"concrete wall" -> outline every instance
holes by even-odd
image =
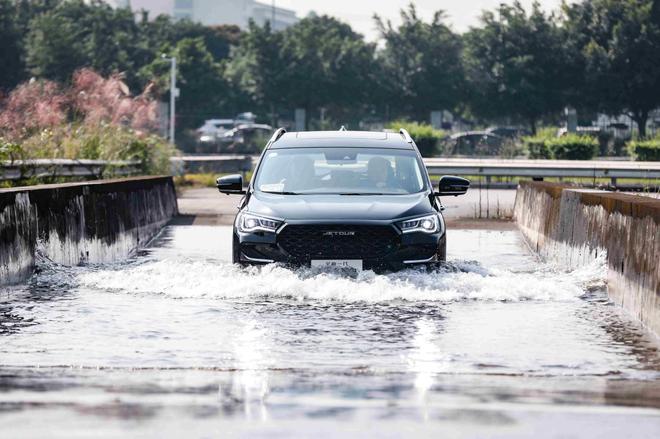
[[[177,213],[177,202],[172,177],[139,177],[130,179],[38,186],[0,190],[0,285],[21,282],[33,272],[37,250],[56,263],[71,265],[117,261],[131,256],[139,246],[144,245]]]
[[[608,293],[611,299],[637,317],[653,331],[660,336],[660,200],[649,197],[572,188],[565,185],[539,182],[522,182],[518,188],[514,214],[520,229],[532,247],[543,257],[570,268],[575,268],[605,254],[608,266]]]

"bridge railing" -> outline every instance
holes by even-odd
[[[65,159],[32,159],[30,160],[20,160],[0,162],[0,181],[12,181],[30,178],[71,177],[102,178],[110,168],[113,176],[129,176],[141,174],[141,163],[138,161],[112,161],[79,159],[81,160]]]
[[[481,159],[460,158],[425,158],[424,162],[431,176],[451,175],[483,177],[488,183],[493,177],[534,179],[555,178],[565,179],[578,178],[609,179],[615,185],[618,179],[634,179],[647,180],[660,179],[660,162],[607,161],[603,160],[583,161]],[[0,180],[17,180],[34,177],[81,177],[100,178],[110,167],[113,176],[128,176],[140,174],[140,163],[135,161],[70,160],[65,159],[38,159],[0,163]],[[242,155],[223,156],[183,156],[171,158],[172,172],[176,175],[191,173],[244,173],[253,169],[259,157]]]
[[[611,179],[612,184],[616,184],[617,179],[660,179],[660,162],[606,161],[595,160],[591,161],[556,160],[518,160],[484,159],[442,158],[426,158],[424,162],[431,176],[449,175],[482,176],[488,181],[494,177],[520,177],[530,179],[559,178],[576,178]]]

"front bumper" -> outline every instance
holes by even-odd
[[[399,270],[406,267],[437,262],[444,259],[444,250],[446,243],[446,236],[444,228],[440,232],[433,234],[421,232],[401,233],[394,225],[388,224],[397,235],[388,247],[386,252],[372,257],[356,254],[345,255],[330,251],[324,253],[318,250],[312,255],[301,256],[300,252],[294,254],[286,249],[286,245],[282,245],[283,229],[286,225],[275,233],[263,232],[243,233],[234,228],[235,244],[238,248],[236,253],[240,262],[246,264],[256,264],[279,263],[295,266],[309,266],[312,260],[337,259],[362,259],[364,269],[371,269],[379,271],[390,270]],[[306,224],[306,226],[318,227],[320,231],[329,224]],[[352,224],[342,224],[342,227],[350,228]],[[312,242],[309,247],[314,247]],[[375,225],[384,226],[380,223]],[[359,225],[364,226],[364,222]]]

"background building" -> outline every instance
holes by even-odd
[[[237,25],[243,28],[247,26],[250,19],[254,20],[257,24],[262,25],[269,20],[274,29],[280,30],[298,22],[296,14],[293,10],[277,7],[274,2],[270,4],[261,3],[253,0],[111,0],[107,2],[118,7],[129,6],[135,11],[146,10],[152,18],[161,14],[166,14],[178,19],[189,19],[207,25],[221,25],[226,24]]]

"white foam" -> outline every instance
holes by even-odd
[[[488,269],[474,262],[456,261],[446,268],[434,271],[413,270],[381,275],[368,270],[352,277],[333,272],[321,272],[308,269],[291,270],[279,265],[243,268],[219,261],[183,259],[165,259],[148,261],[128,266],[81,271],[76,276],[80,287],[141,294],[155,294],[178,298],[250,299],[265,298],[278,298],[303,301],[308,300],[356,302],[420,301],[449,302],[467,300],[506,301],[555,301],[576,300],[595,285],[603,285],[605,269],[602,260],[576,271],[567,272],[540,265],[538,270],[531,272],[515,272],[503,269]]]

